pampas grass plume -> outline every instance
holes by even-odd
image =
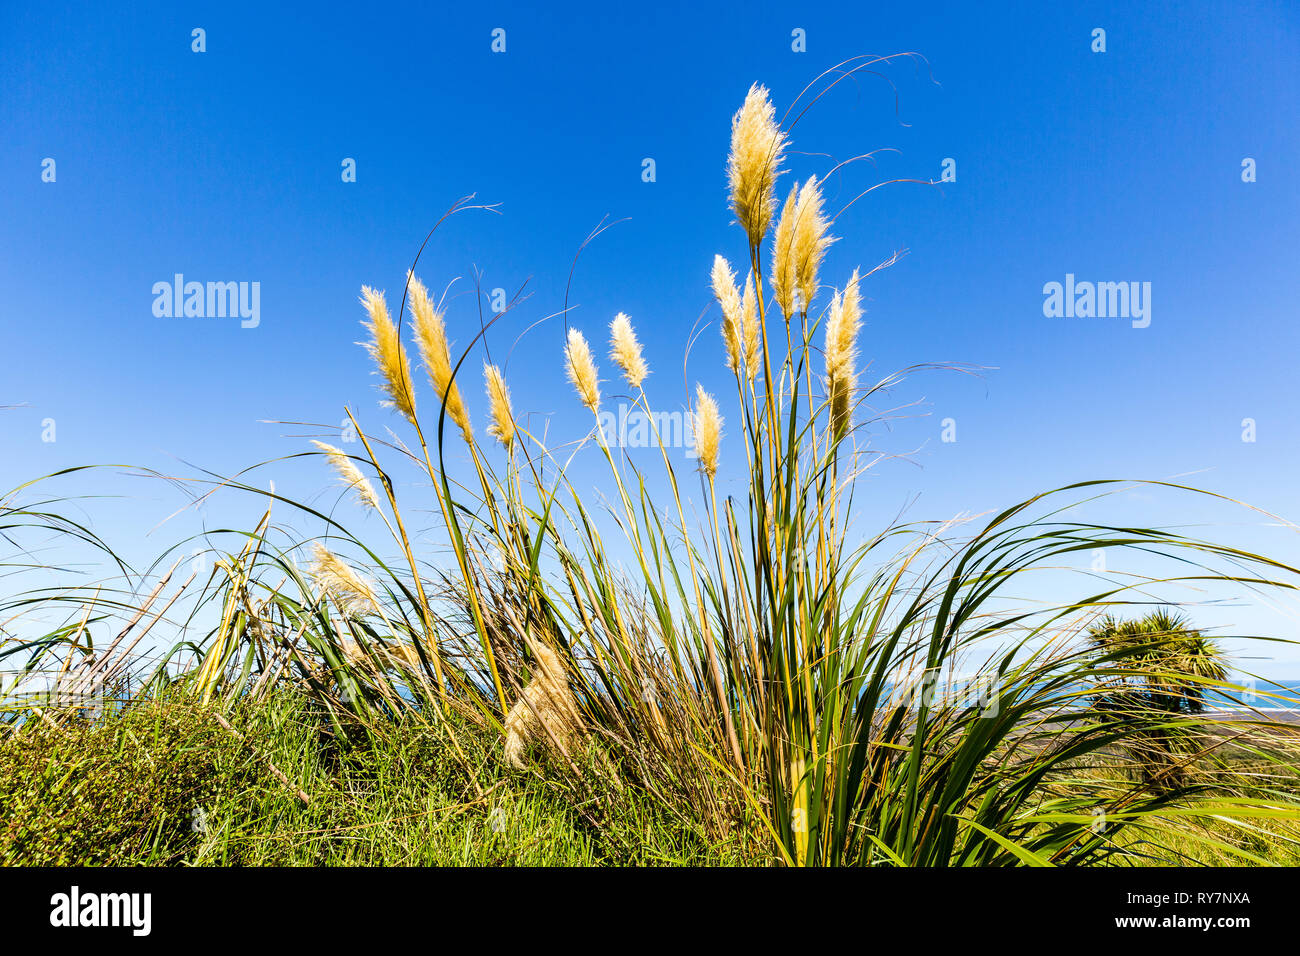
[[[396,409],[414,425],[416,421],[414,391],[410,370],[410,364],[396,328],[390,316],[383,293],[363,285],[361,299],[369,318],[363,324],[371,334],[371,341],[364,344],[375,363],[381,378],[380,387],[387,397],[384,404]]]
[[[697,384],[697,399],[694,417],[695,447],[702,471],[711,479],[716,475],[721,431],[722,420],[716,400]]]
[[[611,323],[611,358],[622,370],[628,383],[634,388],[640,388],[649,371],[648,366],[644,359],[641,346],[626,314],[619,312]]]
[[[579,330],[571,328],[568,333],[565,351],[567,376],[574,386],[581,401],[594,413],[598,411],[600,399],[597,371],[588,342]]]
[[[765,87],[755,84],[750,89],[742,106],[733,117],[731,145],[728,161],[728,175],[732,208],[739,223],[746,232],[751,246],[758,246],[769,228],[775,205],[775,182],[780,170],[786,139],[774,119],[774,110]]]
[[[509,391],[500,370],[497,366],[484,363],[484,376],[489,402],[489,408],[492,424],[487,428],[488,433],[497,439],[503,446],[510,447],[516,429],[511,407]]]
[[[472,444],[472,431],[468,414],[458,386],[454,381],[444,317],[434,305],[424,284],[412,274],[408,273],[411,307],[416,340],[421,357],[437,395],[444,405],[448,417],[459,427],[466,442]]]
[[[379,511],[379,503],[373,487],[350,456],[337,447],[314,439],[313,444],[327,455],[329,462],[349,490],[354,491],[362,504]]]

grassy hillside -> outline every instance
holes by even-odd
[[[738,864],[762,859],[757,844],[745,845],[743,829],[728,841],[713,841],[685,806],[671,806],[633,789],[595,789],[562,773],[512,770],[502,764],[498,739],[467,726],[456,728],[457,747],[473,769],[468,773],[458,755],[423,724],[394,722],[379,733],[355,732],[353,739],[340,737],[306,697],[288,690],[270,699],[234,709],[220,721],[194,702],[158,701],[92,723],[34,726],[0,740],[0,865],[529,865],[536,866]]]
[[[39,722],[0,741],[0,865],[386,865],[564,866],[763,865],[771,859],[763,826],[753,814],[737,813],[724,833],[711,832],[687,800],[633,785],[592,787],[593,778],[544,760],[522,772],[504,764],[499,738],[462,724],[454,731],[460,754],[421,723],[396,721],[374,734],[356,728],[351,739],[339,737],[306,696],[287,689],[272,698],[235,708],[219,721],[206,708],[179,698],[140,705],[97,722],[71,721],[58,728]],[[1300,862],[1293,829],[1273,822],[1251,830],[1220,821],[1190,824],[1173,816],[1124,833],[1122,865],[1223,865]],[[1247,754],[1237,753],[1236,773],[1252,770]]]

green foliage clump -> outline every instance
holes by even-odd
[[[35,722],[11,732],[0,744],[0,859],[6,865],[110,865],[174,862],[200,841],[208,820],[228,803],[242,799],[264,776],[246,744],[197,709],[171,703],[157,703],[131,709],[102,723],[72,723],[54,727]]]
[[[1139,619],[1124,621],[1110,615],[1088,631],[1088,638],[1099,658],[1093,705],[1096,710],[1129,727],[1126,746],[1144,786],[1163,793],[1186,783],[1198,752],[1207,745],[1203,727],[1184,718],[1203,713],[1207,689],[1228,680],[1222,649],[1195,629],[1180,615],[1161,608]]]
[[[498,734],[456,717],[433,721],[414,713],[337,734],[337,726],[310,696],[288,690],[225,710],[191,701],[139,702],[97,723],[65,723],[58,728],[32,720],[0,740],[0,865],[45,865],[647,865],[745,862],[738,848],[711,838],[687,806],[667,803],[639,788],[558,766],[516,771],[503,764]]]

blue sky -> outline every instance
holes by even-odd
[[[647,5],[350,5],[295,15],[266,4],[5,5],[0,10],[0,311],[6,353],[0,415],[0,486],[75,464],[116,462],[193,475],[188,463],[222,473],[305,449],[308,430],[263,421],[338,422],[349,403],[369,430],[398,423],[377,406],[369,365],[359,347],[362,283],[399,295],[404,271],[425,233],[454,199],[471,192],[503,212],[457,215],[431,241],[418,271],[434,290],[461,276],[448,316],[453,338],[467,344],[479,327],[471,277],[514,291],[527,279],[533,296],[488,341],[499,361],[526,326],[560,309],[572,256],[601,217],[624,219],[586,250],[575,274],[570,320],[597,342],[616,310],[631,315],[655,371],[652,394],[668,408],[685,401],[682,347],[702,313],[710,324],[690,358],[686,377],[728,395],[707,275],[714,253],[744,257],[726,202],[724,167],[730,117],[754,80],[769,86],[780,113],[816,74],[853,54],[918,51],[929,63],[898,62],[880,79],[841,84],[796,126],[789,183],[871,149],[895,149],[826,183],[832,210],[881,178],[939,178],[945,158],[956,160],[957,181],[938,188],[901,184],[873,192],[840,217],[822,280],[833,285],[905,248],[907,256],[869,281],[862,348],[875,378],[916,363],[956,362],[985,367],[980,376],[921,372],[892,393],[894,404],[913,406],[873,443],[909,459],[881,463],[859,490],[864,528],[900,512],[917,519],[983,512],[1077,479],[1177,477],[1294,519],[1300,425],[1296,397],[1299,195],[1291,168],[1300,154],[1300,12],[1288,3],[929,4],[923,12],[897,5],[761,3],[707,7],[659,2]],[[1300,562],[1300,538],[1251,512],[1144,490],[1089,507],[1086,518],[1198,526],[1198,533]],[[179,522],[144,535],[185,501],[167,485],[104,475],[64,481],[63,492],[126,494],[125,500],[85,505],[94,527],[138,561],[193,529]],[[551,433],[579,435],[587,422],[560,377],[561,322],[550,320],[516,345],[507,370],[517,407],[551,416]],[[155,318],[151,288],[178,272],[193,280],[260,282],[260,325],[245,330],[236,319]],[[1042,286],[1070,274],[1081,280],[1151,282],[1151,325],[1138,329],[1122,318],[1046,318]],[[1295,614],[1248,604],[1197,612],[1207,625],[1300,638]],[[330,484],[319,463],[273,472],[287,490],[326,494]],[[249,524],[257,505],[232,497],[213,502],[204,521]],[[1300,656],[1286,650],[1272,668],[1300,671]],[[191,51],[192,29],[206,30],[206,52]],[[492,29],[506,30],[506,52],[491,51]],[[341,181],[343,159],[356,159],[356,182]],[[1254,159],[1258,181],[1242,182],[1243,159]],[[1092,52],[1094,28],[1106,30],[1106,52]],[[42,182],[43,159],[55,159],[56,181]],[[792,30],[805,30],[806,52],[792,51]],[[644,158],[655,159],[656,181],[642,181]],[[1244,418],[1255,420],[1256,441],[1242,441]],[[470,412],[483,419],[475,377]],[[949,417],[958,440],[940,441]]]

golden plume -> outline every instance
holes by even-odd
[[[409,290],[416,341],[422,360],[439,399],[443,402],[448,417],[459,427],[466,442],[472,444],[472,431],[468,414],[458,386],[454,381],[444,317],[434,305],[424,284],[412,274],[408,272]]]
[[[722,420],[716,400],[697,384],[697,400],[693,421],[695,450],[700,462],[700,469],[711,479],[715,476],[717,469]]]
[[[342,613],[349,617],[355,617],[368,611],[378,611],[378,601],[371,587],[344,561],[319,542],[314,542],[312,546],[312,561],[308,572],[324,594],[334,599]]]
[[[793,302],[797,284],[797,272],[793,254],[793,248],[798,199],[799,185],[795,182],[782,208],[773,239],[770,281],[773,287],[776,301],[784,317],[789,318],[793,313]]]
[[[813,175],[800,191],[794,228],[793,251],[799,295],[798,311],[807,312],[817,291],[818,274],[826,249],[835,240],[826,234],[829,224],[823,213],[823,200],[820,185]]]
[[[594,413],[598,411],[600,398],[597,371],[589,345],[580,331],[575,328],[569,330],[565,351],[567,376],[575,388],[582,402]]]
[[[626,379],[633,388],[639,388],[649,372],[648,366],[643,357],[641,348],[627,315],[619,311],[611,323],[611,358],[623,371]]]
[[[859,272],[855,269],[843,293],[837,293],[833,299],[826,330],[825,357],[828,401],[831,409],[832,433],[837,441],[846,433],[851,420],[852,398],[856,385],[857,338],[860,327],[862,314],[859,287]]]
[[[369,318],[363,324],[371,334],[371,341],[363,344],[375,362],[382,380],[380,387],[388,398],[383,404],[395,408],[414,425],[416,421],[414,390],[410,372],[410,364],[396,328],[389,314],[383,293],[363,285],[361,299]]]
[[[765,87],[754,84],[750,89],[741,108],[733,115],[731,145],[728,161],[728,173],[732,208],[739,223],[746,232],[751,246],[759,246],[770,224],[775,206],[775,182],[780,170],[786,138],[774,120],[774,110]]]
[[[350,456],[340,449],[324,442],[312,440],[312,444],[325,453],[331,465],[349,490],[353,490],[363,505],[379,511],[379,503],[373,487]]]
[[[506,733],[504,755],[507,762],[517,768],[525,767],[524,754],[529,743],[538,744],[546,750],[554,750],[557,743],[564,757],[572,759],[583,738],[583,725],[577,702],[569,687],[566,671],[557,653],[543,643],[528,641],[536,659],[531,678],[521,696],[506,716],[504,727]]]
[[[727,368],[733,371],[738,371],[741,358],[742,341],[743,307],[741,298],[736,286],[734,273],[726,259],[720,255],[715,255],[711,278],[714,293],[722,309],[723,319],[721,330],[727,354]]]
[[[486,389],[489,399],[489,407],[492,424],[487,428],[488,433],[497,439],[503,446],[510,447],[516,429],[511,407],[509,391],[500,370],[497,366],[484,363],[484,374]]]

